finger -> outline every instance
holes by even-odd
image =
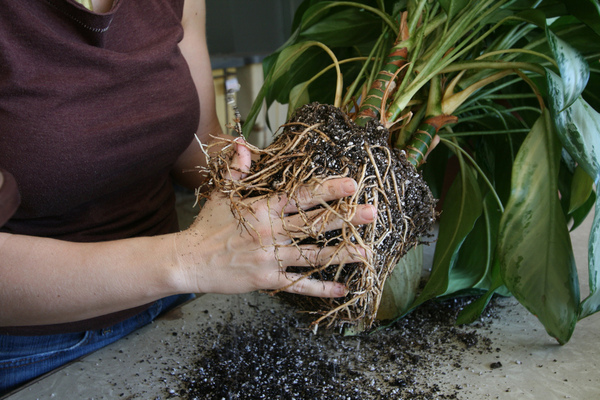
[[[339,199],[345,197],[350,196],[356,192],[357,188],[357,182],[350,178],[338,178],[326,181],[314,187],[306,186],[301,186],[289,199],[282,197],[278,200],[282,203],[284,213],[293,213],[298,211],[298,209],[309,209],[321,203]]]
[[[287,273],[282,273],[283,279],[287,284],[284,291],[291,293],[309,296],[318,297],[337,298],[346,296],[349,290],[342,284],[338,282],[330,282],[307,278],[299,274]]]
[[[306,237],[310,236],[315,237],[326,232],[342,228],[347,221],[334,213],[324,209],[312,210],[302,214],[296,214],[286,217],[281,222],[286,234],[291,234],[295,237]],[[354,213],[348,216],[350,218],[349,222],[353,225],[358,225],[367,224],[373,222],[376,218],[377,208],[372,205],[366,204],[364,205],[358,205]]]
[[[327,246],[323,247],[315,245],[311,245],[280,247],[278,251],[278,257],[282,262],[283,267],[295,266],[296,267],[308,267],[315,268],[319,266],[343,264],[366,261],[367,250],[360,246],[352,244],[346,244],[338,246]]]
[[[235,153],[232,159],[230,166],[230,179],[235,180],[239,180],[247,176],[251,166],[252,160],[252,154],[250,150],[246,145],[245,139],[243,137],[239,137],[234,140],[235,149]]]

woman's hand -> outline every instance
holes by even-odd
[[[296,194],[297,204],[281,193],[261,200],[251,202],[251,209],[239,209],[251,229],[243,229],[232,212],[229,198],[220,193],[214,193],[206,202],[196,220],[189,229],[176,235],[176,245],[179,263],[184,281],[191,292],[240,293],[263,289],[284,289],[289,292],[322,297],[343,297],[347,289],[340,283],[318,281],[314,279],[300,279],[301,274],[285,272],[287,267],[294,266],[324,265],[332,259],[334,264],[356,261],[365,256],[363,250],[347,246],[343,248],[303,245],[301,250],[295,246],[285,246],[291,242],[285,227],[301,227],[305,223],[297,213],[298,209],[310,209],[319,204],[352,195],[356,190],[356,182],[349,178],[327,180],[315,189],[302,188]],[[237,154],[232,163],[232,179],[240,179],[250,166],[250,151],[241,143],[237,143]],[[370,205],[363,205],[357,211],[351,223],[356,224],[370,223],[375,219],[376,209]],[[336,218],[327,222],[324,231],[342,228],[342,219]]]

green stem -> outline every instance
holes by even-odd
[[[413,58],[420,53],[426,36],[426,29],[423,28],[418,30],[415,34],[411,34],[411,41],[414,41],[410,50]],[[415,67],[415,63],[411,61],[408,65],[408,69],[405,73],[405,76],[411,76]],[[397,93],[403,92],[405,88],[408,83],[408,80],[402,80],[398,89]],[[423,27],[428,26],[428,15],[426,12],[426,21],[424,21]],[[414,39],[416,36],[416,40]]]
[[[421,120],[425,117],[426,107],[420,107],[414,114],[408,124],[402,128],[393,142],[395,147],[401,149],[405,148],[411,138],[416,131],[419,126]]]
[[[360,126],[364,126],[370,120],[381,118],[382,103],[384,95],[393,88],[390,87],[392,80],[400,73],[402,68],[406,66],[408,51],[401,43],[393,47],[391,53],[387,56],[385,65],[378,74],[376,79],[371,86],[366,96],[362,101],[359,110],[355,123]]]
[[[572,26],[557,31],[553,31],[556,35],[560,37],[561,35],[573,32],[586,27],[582,24],[579,25]],[[526,49],[529,49],[534,48],[547,42],[547,38],[544,34],[540,39],[533,41],[529,43],[525,46],[522,48]]]
[[[510,134],[524,133],[528,133],[531,129],[527,128],[517,128],[515,129],[489,130],[482,131],[460,132],[458,133],[454,132],[450,134],[440,134],[440,138],[447,137],[462,137],[482,135]]]
[[[479,2],[476,7],[474,7],[460,17],[449,34],[442,38],[440,42],[435,48],[436,49],[423,65],[415,69],[421,71],[410,84],[403,91],[399,91],[388,111],[388,118],[393,121],[400,115],[412,97],[434,76],[454,61],[463,48],[470,48],[466,44],[473,40],[474,37],[478,37],[477,42],[481,41],[479,30],[474,29],[477,25],[491,13],[506,2],[507,0],[496,1],[492,0]],[[460,42],[455,49],[449,52],[454,47],[456,42],[465,34],[463,33],[471,31],[473,32]]]
[[[441,137],[441,142],[461,153],[465,157],[466,157],[473,166],[489,188],[492,193],[494,198],[496,201],[502,214],[504,211],[504,207],[494,187],[487,177],[485,173],[481,169],[473,158],[454,140],[449,140]]]
[[[504,94],[502,95],[485,95],[486,99],[493,99],[491,100],[500,99],[504,100],[513,99],[527,99],[536,98],[535,94]]]
[[[477,102],[478,100],[486,98],[494,93],[498,92],[516,83],[522,82],[522,79],[516,78],[498,84],[490,88],[487,88],[470,97],[470,98],[461,105],[461,107],[465,107]]]
[[[430,82],[428,99],[426,113],[427,116],[435,116],[443,114],[442,109],[442,88],[441,75],[435,75]]]
[[[421,0],[415,4],[414,8],[410,7],[410,2],[408,10],[409,12],[409,17],[408,26],[409,34],[412,36],[416,29],[422,14],[422,12],[428,0]]]
[[[487,49],[488,52],[500,51],[513,48],[518,41],[526,37],[528,33],[538,28],[537,27],[528,23],[524,22],[519,25],[514,26],[511,30],[502,36],[496,39]],[[509,56],[509,60],[515,57],[517,55]]]
[[[553,65],[557,67],[556,61],[552,58],[542,53],[530,50],[515,48],[509,48],[511,49],[506,49],[491,51],[484,54],[477,58],[481,59],[497,55],[504,54],[511,54],[513,55],[504,61],[509,61],[515,56],[521,54],[526,54],[533,55],[540,58],[547,60],[549,64]]]
[[[494,107],[486,105],[478,105],[480,106],[467,108],[462,110],[462,113],[468,113],[471,111],[487,110],[488,112],[472,115],[465,116],[460,118],[460,123],[470,122],[472,121],[477,123],[480,119],[488,117],[491,113],[495,115],[502,123],[503,129],[510,129],[504,115],[504,113]],[[485,124],[481,123],[481,125],[486,126]]]
[[[347,92],[345,97],[342,103],[342,106],[348,104],[351,100],[357,87],[369,64],[369,61],[376,59],[374,56],[376,52],[382,45],[384,41],[385,34],[379,37],[377,41],[366,60],[368,60],[363,65],[357,77],[351,85]],[[375,61],[372,62],[375,63]]]
[[[457,122],[456,116],[438,115],[429,117],[423,120],[413,137],[405,149],[408,161],[416,168],[424,161],[434,137],[435,137],[440,129],[447,124]]]
[[[541,112],[539,108],[528,106],[520,106],[502,110],[496,108],[488,105],[483,104],[479,104],[471,107],[466,107],[461,109],[461,113],[468,113],[472,111],[484,110],[488,110],[495,115],[501,120],[503,125],[505,129],[509,129],[507,122],[506,122],[504,114],[508,114],[517,113],[520,111],[528,111],[540,113]],[[462,123],[473,121],[477,122],[477,120],[489,116],[489,113],[485,113],[483,114],[472,115],[466,116],[461,116],[460,121]]]
[[[352,58],[345,59],[335,63],[333,63],[324,68],[302,84],[302,89],[298,93],[298,95],[304,92],[308,87],[312,83],[320,77],[325,73],[333,68],[338,68],[340,65],[352,62],[364,61],[369,59],[366,57],[354,57]],[[343,102],[342,106],[347,103]]]
[[[332,59],[336,69],[337,77],[334,105],[339,108],[341,105],[342,99],[343,81],[343,77],[339,66],[339,62],[334,52],[328,47],[322,43],[318,42],[314,42],[313,45],[322,48]]]
[[[535,72],[543,76],[547,75],[545,69],[538,64],[533,63],[521,62],[488,61],[484,61],[474,60],[475,61],[457,62],[447,66],[440,70],[441,73],[447,73],[460,71],[468,69],[479,69],[502,70],[516,70],[518,69]]]

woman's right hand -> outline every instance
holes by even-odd
[[[348,291],[342,284],[311,279],[299,279],[301,274],[286,272],[286,267],[295,266],[323,265],[333,258],[334,264],[354,261],[365,257],[364,250],[347,246],[341,248],[304,245],[299,249],[295,246],[285,246],[291,242],[285,231],[286,226],[302,227],[305,223],[297,213],[299,209],[308,210],[324,202],[331,201],[354,194],[357,188],[356,182],[350,178],[340,178],[326,181],[314,189],[302,188],[296,193],[297,204],[282,193],[252,203],[250,208],[238,210],[251,229],[243,229],[232,211],[230,199],[221,193],[213,193],[206,202],[192,226],[175,236],[177,256],[182,282],[188,292],[213,293],[241,293],[264,289],[283,289],[288,292],[321,297],[343,297]],[[232,179],[240,179],[250,166],[250,152],[243,143],[238,142],[236,154],[232,163]],[[358,225],[372,222],[376,217],[376,208],[371,205],[360,205],[351,222]],[[325,231],[342,228],[342,219],[336,218],[328,221]]]

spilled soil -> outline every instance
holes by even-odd
[[[461,382],[444,382],[444,369],[469,369],[463,358],[469,353],[489,354],[492,361],[497,351],[485,333],[495,317],[494,307],[499,307],[494,300],[477,324],[467,327],[454,326],[455,315],[471,299],[464,298],[425,304],[403,319],[374,333],[350,337],[333,332],[321,331],[316,335],[308,330],[309,320],[302,319],[286,304],[278,304],[272,308],[250,303],[244,315],[231,315],[229,321],[219,322],[205,330],[194,333],[191,339],[197,346],[193,351],[197,356],[188,357],[188,362],[170,370],[170,374],[178,381],[179,385],[170,385],[168,398],[193,399],[404,399],[462,399],[465,392]]]

